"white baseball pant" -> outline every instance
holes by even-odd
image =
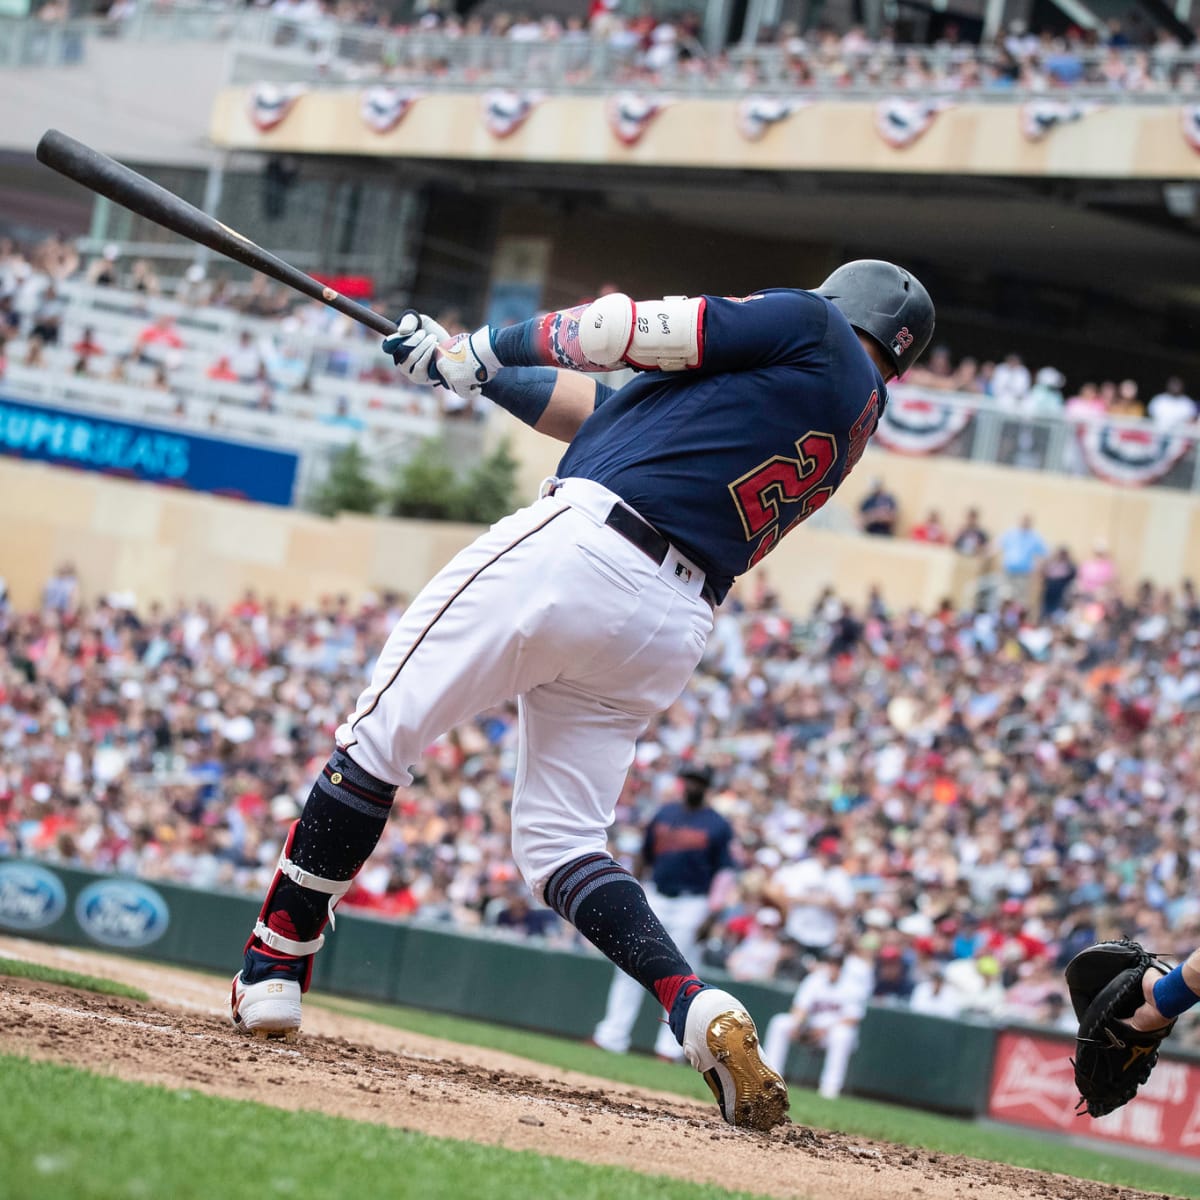
[[[337,731],[337,743],[361,766],[379,779],[405,787],[411,780],[410,767],[439,735],[486,709],[518,697],[520,739],[511,818],[514,859],[535,893],[557,868],[584,854],[607,851],[606,833],[639,737],[651,717],[676,699],[698,663],[713,622],[712,608],[701,596],[705,573],[672,548],[660,565],[604,522],[618,497],[595,482],[573,478],[562,481],[555,492],[500,521],[447,564],[413,601],[390,635],[354,713]]]
[[[617,1053],[625,1053],[629,1048],[632,1031],[648,993],[633,977],[618,969],[614,974],[608,995],[605,1015],[594,1031],[593,1040],[601,1048]],[[684,958],[695,967],[700,948],[697,933],[708,913],[708,899],[706,895],[684,895],[667,898],[648,885],[645,890],[649,904]],[[667,1058],[682,1059],[682,1050],[664,1020],[659,1027],[655,1043],[655,1053]]]
[[[852,1056],[858,1042],[858,1024],[839,1021],[814,1030],[825,1053],[818,1083],[818,1092],[823,1098],[835,1098],[841,1093]],[[782,1075],[785,1067],[796,1024],[796,1018],[790,1011],[773,1016],[767,1025],[762,1045],[763,1054],[767,1062]]]

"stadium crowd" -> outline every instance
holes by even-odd
[[[685,693],[644,735],[610,834],[613,853],[631,862],[649,813],[675,790],[680,762],[703,759],[717,770],[713,804],[734,824],[740,869],[736,892],[710,922],[704,961],[741,979],[798,980],[818,958],[846,953],[873,964],[874,1000],[936,1012],[1055,1024],[1066,1022],[1059,966],[1096,938],[1130,934],[1162,953],[1186,952],[1200,941],[1200,822],[1192,798],[1200,784],[1200,602],[1193,588],[1073,588],[1050,614],[1001,594],[993,605],[893,613],[880,593],[858,608],[827,592],[808,614],[784,613],[761,574],[722,606],[705,659]],[[266,888],[283,837],[405,598],[395,595],[332,598],[310,610],[248,595],[225,611],[205,603],[139,606],[131,595],[82,600],[80,579],[65,565],[47,584],[40,608],[0,614],[0,853],[258,895]],[[430,747],[412,786],[401,789],[384,838],[344,902],[346,909],[573,942],[573,931],[527,896],[509,855],[508,807],[515,765],[515,711],[489,710]]]

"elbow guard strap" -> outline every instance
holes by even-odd
[[[616,293],[600,298],[586,307],[579,319],[579,340],[582,351],[590,361],[604,367],[615,367],[622,363],[644,370],[675,371],[698,367],[703,358],[703,298],[667,297],[659,301],[636,302],[623,294]]]

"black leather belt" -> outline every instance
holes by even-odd
[[[657,565],[662,565],[671,548],[669,541],[655,528],[643,520],[624,504],[619,502],[614,504],[604,523],[619,533],[650,558]],[[701,596],[711,607],[716,608],[715,593],[706,579],[701,590]]]

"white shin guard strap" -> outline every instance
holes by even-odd
[[[272,930],[261,920],[255,925],[254,934],[262,943],[279,952],[295,956],[307,956],[315,954],[324,945],[325,939],[323,934],[313,940],[300,942],[283,936]]]
[[[278,868],[283,874],[301,887],[329,895],[335,899],[341,898],[351,887],[353,880],[336,881],[317,876],[305,871],[287,857],[285,845],[278,863]]]

